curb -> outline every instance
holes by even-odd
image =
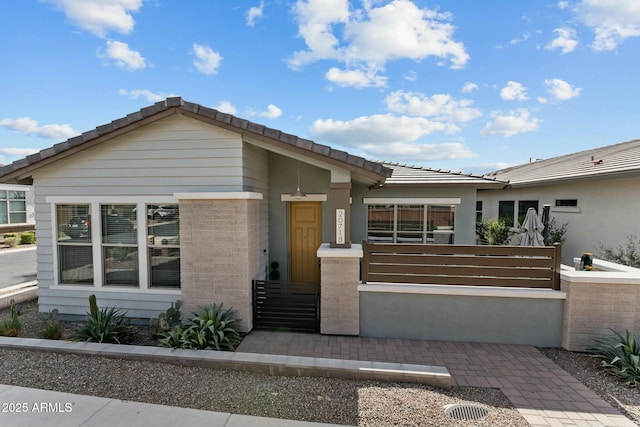
[[[0,310],[10,306],[12,299],[17,304],[35,299],[38,295],[37,294],[38,289],[37,285],[38,281],[30,281],[32,282],[27,282],[17,285],[15,285],[0,289]]]
[[[289,376],[327,377],[426,384],[447,389],[451,388],[452,383],[451,376],[446,367],[423,365],[319,358],[205,350],[174,349],[158,347],[61,341],[27,338],[16,338],[0,337],[0,348],[44,351],[90,355],[132,360],[140,360],[183,365],[199,366],[218,369],[257,372],[270,375]]]

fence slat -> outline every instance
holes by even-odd
[[[561,249],[559,244],[548,247],[450,245],[398,244],[371,244],[363,241],[363,251],[362,282],[412,283],[484,286],[527,287],[559,289],[559,280]]]

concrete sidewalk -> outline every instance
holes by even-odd
[[[145,427],[149,426],[160,427],[173,427],[177,425],[190,426],[200,425],[210,427],[328,427],[337,425],[241,415],[126,401],[5,385],[0,385],[0,426],[23,427],[29,426],[64,427]]]

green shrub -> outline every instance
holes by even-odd
[[[7,246],[12,247],[13,247],[17,246],[20,240],[19,235],[16,233],[5,233],[3,236],[4,242]]]
[[[633,267],[640,268],[640,251],[638,245],[638,238],[632,235],[627,237],[626,245],[620,245],[615,249],[599,243],[597,255],[601,258],[605,260],[624,265]]]
[[[34,231],[25,231],[27,232],[20,233],[20,244],[31,244],[35,243],[36,240],[36,236]]]
[[[486,235],[489,245],[501,245],[506,244],[510,236],[510,226],[505,220],[501,219],[490,219],[487,223],[486,231]]]
[[[60,323],[57,318],[58,310],[54,309],[55,310],[50,311],[46,320],[45,327],[38,332],[38,336],[44,339],[59,340],[63,337]]]
[[[637,387],[640,383],[640,348],[633,335],[627,329],[626,337],[613,330],[614,336],[602,337],[594,339],[595,345],[587,351],[594,357],[600,359],[602,367],[610,373],[618,378],[626,385]]]
[[[234,351],[241,339],[236,326],[237,320],[232,309],[223,310],[222,305],[223,304],[203,307],[182,325],[175,325],[171,330],[163,332],[159,341],[161,345],[167,347],[193,349],[206,349]]]
[[[21,314],[20,306],[16,305],[15,301],[12,299],[10,302],[10,319],[1,323],[0,326],[0,335],[8,337],[17,337],[20,333],[22,329],[22,325],[19,319],[19,317]]]
[[[555,218],[551,218],[551,219],[548,225],[548,235],[544,245],[550,246],[556,243],[564,244],[566,240],[565,235],[567,231],[568,223],[565,223],[560,226],[557,225]]]
[[[95,295],[89,296],[90,306],[90,312],[86,314],[89,316],[72,334],[71,339],[75,341],[82,341],[104,343],[108,343],[125,344],[131,342],[135,336],[135,328],[126,317],[127,313],[113,307],[97,308]]]

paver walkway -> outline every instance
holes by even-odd
[[[637,425],[618,411],[532,346],[430,341],[318,335],[313,334],[254,331],[244,338],[237,351],[246,352],[329,358],[334,358],[446,366],[451,373],[454,385],[499,388],[532,426],[633,426]]]

